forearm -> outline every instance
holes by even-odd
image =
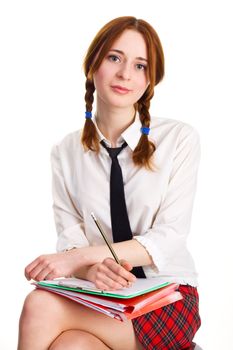
[[[152,260],[144,247],[136,240],[132,239],[132,240],[116,243],[113,243],[112,246],[118,257],[121,261],[123,259],[128,261],[132,266],[144,266],[152,264]],[[85,265],[92,265],[102,261],[108,257],[112,257],[111,253],[106,245],[99,246],[94,246],[81,248],[81,253],[85,258]]]

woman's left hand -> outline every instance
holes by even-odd
[[[115,290],[120,289],[124,287],[128,287],[132,285],[132,283],[136,281],[136,277],[129,271],[132,270],[132,265],[128,262],[124,260],[121,260],[121,266],[117,263],[111,258],[106,258],[103,262],[92,265],[88,270],[85,278],[94,283],[97,288],[103,290]]]

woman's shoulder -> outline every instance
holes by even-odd
[[[68,149],[70,150],[75,148],[80,147],[81,143],[82,130],[80,129],[81,130],[76,130],[69,133],[64,136],[57,141],[54,145],[55,146],[59,147],[59,149]]]
[[[151,119],[151,128],[152,130],[157,128],[166,129],[179,129],[179,130],[184,128],[191,131],[191,130],[195,130],[197,131],[196,127],[193,125],[184,121],[178,119],[162,117],[152,116]]]
[[[62,138],[53,144],[51,150],[51,157],[52,161],[55,161],[59,159],[65,162],[67,161],[71,161],[81,155],[84,151],[81,140],[82,132],[82,130],[78,130],[71,132],[62,137]]]
[[[150,133],[151,137],[155,139],[155,140],[162,139],[166,137],[176,138],[185,137],[189,135],[193,135],[194,137],[199,138],[199,133],[195,126],[191,124],[184,121],[178,119],[162,117],[158,117],[154,116],[155,117],[151,117],[151,126],[150,124],[151,131]]]

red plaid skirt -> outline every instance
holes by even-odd
[[[136,318],[132,320],[136,335],[145,350],[179,350],[184,349],[189,350],[193,349],[195,344],[191,342],[195,334],[201,324],[199,313],[199,299],[197,289],[188,285],[180,285],[179,290],[183,297],[183,299],[171,304]]]

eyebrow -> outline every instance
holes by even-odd
[[[125,56],[125,53],[123,51],[116,49],[112,49],[108,51],[113,52],[111,51],[119,53]],[[148,60],[142,57],[136,57],[137,60],[139,60],[143,61],[148,62]]]

